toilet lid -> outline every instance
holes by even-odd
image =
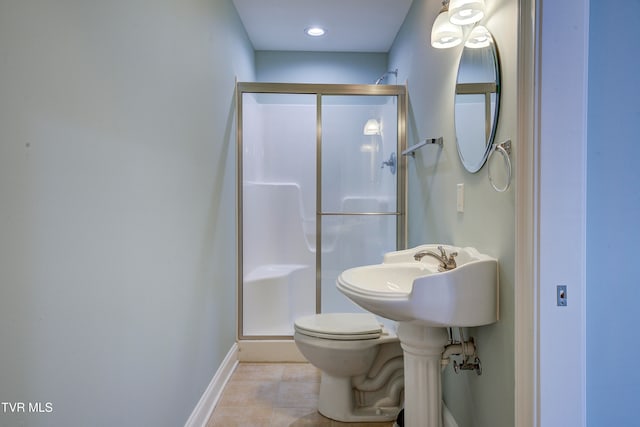
[[[321,338],[337,340],[353,340],[374,339],[379,338],[382,332],[382,327],[373,314],[367,313],[323,313],[299,318],[295,321],[294,326],[296,331],[304,335]]]

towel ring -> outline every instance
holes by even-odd
[[[487,168],[489,180],[491,185],[495,191],[500,192],[505,192],[509,188],[512,176],[512,167],[510,155],[511,153],[511,140],[507,140],[501,143],[494,143],[492,151],[487,162]],[[493,179],[491,172],[491,164],[490,159],[495,152],[499,152],[503,157],[506,169],[507,169],[507,176],[506,185],[501,188],[497,187]]]

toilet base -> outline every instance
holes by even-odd
[[[346,422],[378,422],[395,421],[401,408],[397,407],[384,407],[366,406],[356,407],[355,401],[354,390],[351,383],[351,378],[339,377],[335,377],[322,372],[318,404],[318,410],[323,416],[337,421]]]

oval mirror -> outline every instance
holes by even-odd
[[[478,26],[473,29],[463,49],[458,69],[455,100],[455,127],[458,152],[462,163],[467,171],[475,173],[484,165],[490,152],[495,136],[498,118],[500,95],[500,84],[499,59],[496,47],[491,35],[485,27]]]

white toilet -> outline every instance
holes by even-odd
[[[317,367],[322,372],[318,406],[319,412],[329,418],[344,422],[379,422],[395,420],[402,406],[404,394],[403,359],[400,343],[395,333],[380,324],[374,315],[369,313],[327,313],[303,317],[296,320],[294,338],[298,348],[311,364]]]

